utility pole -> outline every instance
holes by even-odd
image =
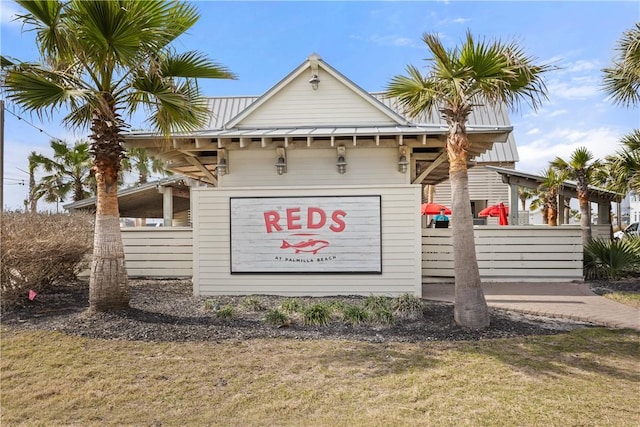
[[[0,219],[4,210],[3,197],[4,173],[3,169],[4,157],[4,100],[0,100]]]

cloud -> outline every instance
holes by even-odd
[[[391,46],[414,47],[422,47],[415,39],[394,35],[389,35],[383,36],[377,35],[373,35],[366,37],[358,35],[351,35],[350,37],[353,39],[375,44],[381,46]]]
[[[615,129],[604,127],[588,129],[573,129],[557,128],[543,134],[537,133],[532,134],[528,132],[523,136],[517,137],[520,162],[518,162],[516,168],[525,172],[537,174],[548,167],[548,163],[557,157],[568,159],[575,150],[580,147],[585,147],[591,152],[595,159],[601,159],[619,149],[619,142],[622,135]],[[528,138],[535,134],[535,139]]]
[[[14,20],[19,11],[13,4],[7,1],[3,0],[0,3],[0,24],[4,25],[20,27],[21,25],[21,21]]]
[[[567,81],[553,80],[547,84],[548,93],[555,98],[575,100],[582,100],[601,95],[600,84],[599,80],[596,77],[587,76],[583,77],[576,77],[572,78]]]
[[[540,133],[540,129],[536,128],[534,128],[526,132],[527,135],[535,135]]]
[[[457,17],[459,18],[448,18],[438,21],[436,25],[439,26],[453,24],[463,24],[467,23],[471,21],[471,19],[469,18]]]
[[[568,64],[566,70],[571,73],[583,72],[584,71],[599,70],[601,67],[595,62],[584,60],[578,60],[578,61]]]

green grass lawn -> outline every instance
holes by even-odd
[[[631,291],[620,291],[604,294],[603,296],[614,301],[618,302],[638,308],[640,308],[640,293]]]
[[[473,342],[395,343],[376,344],[333,340],[301,341],[278,339],[192,343],[157,343],[93,340],[51,332],[18,331],[3,326],[1,333],[1,426],[101,426],[105,425],[178,426],[230,425],[235,426],[470,426],[640,426],[640,334],[630,331],[611,331],[604,329],[584,329],[559,335]]]

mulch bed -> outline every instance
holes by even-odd
[[[562,333],[577,328],[590,327],[587,323],[528,315],[490,308],[492,325],[480,332],[459,327],[453,321],[453,304],[425,301],[422,319],[398,319],[392,326],[371,323],[352,325],[336,317],[327,326],[306,326],[295,320],[286,327],[277,327],[265,321],[267,310],[278,307],[284,298],[264,295],[254,296],[260,303],[260,307],[246,308],[246,296],[194,297],[190,280],[131,280],[131,300],[129,309],[116,312],[88,314],[88,283],[81,281],[65,286],[58,286],[38,295],[35,300],[20,308],[4,311],[1,323],[16,328],[51,330],[90,338],[163,342],[243,340],[254,338],[282,338],[303,340],[318,339],[336,339],[371,342],[412,342],[476,340]],[[339,301],[351,304],[362,304],[365,298],[357,296],[299,298],[304,304]],[[220,318],[213,310],[205,308],[207,299],[213,299],[222,306],[229,304],[234,306],[234,314],[230,319]],[[622,283],[622,287],[640,291],[640,279],[632,282]],[[604,289],[604,282],[595,287]]]

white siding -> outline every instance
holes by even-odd
[[[468,170],[469,180],[469,193],[471,201],[486,201],[486,206],[479,206],[478,211],[484,207],[494,205],[502,202],[508,206],[509,194],[509,186],[502,182],[501,176],[497,172],[489,170],[481,166],[476,166]],[[434,198],[434,202],[442,204],[450,207],[452,199],[450,181],[447,180],[436,186],[436,190]],[[499,219],[495,218],[487,218],[487,225],[497,225]]]
[[[474,228],[476,251],[482,281],[495,282],[508,282],[521,281],[530,282],[583,280],[583,245],[579,226],[550,227],[546,226],[479,226]],[[425,283],[437,281],[453,281],[454,273],[452,241],[452,229],[424,229],[422,233],[423,237],[423,279]]]
[[[368,295],[374,294],[391,295],[410,293],[417,296],[421,296],[420,218],[418,206],[420,202],[420,187],[413,185],[381,186],[362,186],[326,188],[304,187],[276,188],[192,189],[194,212],[194,230],[198,230],[194,237],[194,295],[248,294],[310,295],[314,296],[347,294]],[[229,201],[230,197],[334,196],[381,195],[382,235],[382,274],[230,274],[230,224]]]
[[[123,228],[121,231],[124,248],[127,271],[128,275],[132,277],[191,277],[193,261],[192,234],[191,228],[163,227],[154,228],[148,227],[144,228]]]
[[[303,73],[287,85],[286,90],[279,91],[238,124],[238,128],[281,127],[285,126],[296,127],[325,126],[356,125],[366,125],[383,126],[397,124],[392,119],[334,77],[321,70],[319,75],[320,79],[319,88],[314,91],[308,81],[311,75]]]
[[[347,170],[345,174],[339,174],[336,167],[337,149],[303,149],[288,148],[286,152],[287,162],[287,173],[278,176],[275,168],[276,154],[274,150],[232,150],[228,151],[229,174],[222,176],[219,182],[219,187],[276,186],[289,186],[293,185],[304,186],[351,185],[392,184],[409,183],[410,175],[398,172],[398,150],[391,148],[354,148],[346,147]]]

